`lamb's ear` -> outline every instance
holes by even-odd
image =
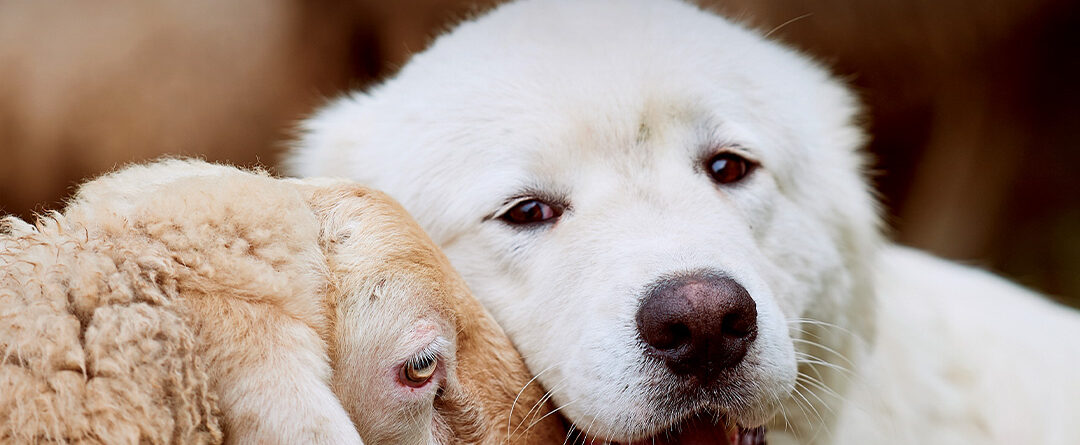
[[[354,93],[334,100],[300,123],[298,131],[298,136],[284,157],[281,164],[286,174],[299,177],[322,176],[352,176],[349,167],[357,156],[356,152],[366,145],[368,132],[373,123],[364,104],[371,99],[364,93]]]
[[[374,190],[360,185],[344,178],[315,177],[299,179],[287,179],[302,195],[321,226],[320,233],[320,242],[323,246],[325,253],[329,253],[327,242],[332,242],[342,237],[348,237],[351,230],[361,221],[367,221],[360,216],[365,214],[364,208],[369,200],[369,196]]]

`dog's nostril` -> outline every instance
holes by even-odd
[[[690,340],[691,335],[689,327],[681,323],[667,325],[667,329],[661,331],[661,335],[648,341],[650,345],[659,350],[674,350],[688,343]]]
[[[726,314],[722,319],[721,330],[724,335],[741,338],[747,336],[752,332],[755,325],[755,320],[740,312]]]

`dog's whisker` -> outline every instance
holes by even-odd
[[[834,355],[841,360],[845,362],[850,366],[854,368],[855,364],[843,354],[830,347],[823,345],[820,343],[809,340],[803,339],[791,339],[792,342],[796,343],[805,344],[809,346],[821,349]]]
[[[816,435],[822,427],[823,421],[820,415],[818,415],[807,399],[799,393],[797,389],[794,393],[796,397],[792,399],[796,407],[798,407],[801,414],[801,424],[804,425],[806,431],[812,434]]]
[[[557,407],[537,419],[526,427],[525,431],[529,430],[535,426],[541,421],[546,418],[558,412],[567,406],[572,404],[577,400],[573,400]]]
[[[786,411],[786,408],[781,399],[780,396],[776,390],[772,390],[770,393],[774,400],[776,400],[777,405],[785,424],[785,429],[790,430],[791,428],[791,424]]]
[[[619,406],[625,398],[625,393],[620,392],[616,402],[610,405],[600,407],[594,410],[592,417],[592,419],[589,424],[583,431],[582,444],[587,443],[593,426],[597,420],[604,417],[603,415],[606,410],[612,406]],[[606,441],[610,442],[610,436],[609,434]]]
[[[803,385],[802,387],[807,390],[806,393],[808,394],[820,403],[823,408],[827,410],[831,413],[835,414],[835,412],[830,405],[823,400],[817,393],[817,391],[814,391],[815,387],[813,386],[806,386],[806,381],[799,380],[796,385]],[[833,395],[835,397],[839,397],[833,393]]]
[[[767,38],[787,26],[791,24],[801,20],[809,17],[814,14],[811,12],[793,18],[786,21],[775,27],[763,35],[763,38]]]
[[[522,418],[521,422],[516,426],[510,436],[517,433],[518,429],[536,415],[539,415],[541,411],[540,407],[544,405],[554,394],[554,392],[561,388],[568,378],[565,377],[557,383],[551,390],[547,390],[537,401]]]
[[[517,393],[507,414],[507,441],[511,441],[511,429],[513,417],[513,413],[519,399],[526,389],[543,374],[548,371],[564,363],[556,363],[540,371],[527,382]],[[523,418],[523,423],[529,414],[529,413],[526,414]]]
[[[550,389],[545,391],[542,395],[530,408],[526,413],[524,417],[529,417],[550,399],[554,396],[555,392],[563,388],[569,377],[564,377]]]
[[[819,380],[815,379],[812,377],[805,375],[799,375],[797,378],[797,382],[805,383],[813,388],[818,389],[827,395],[834,398],[839,399],[843,399],[840,395],[825,384]]]
[[[587,439],[590,435],[591,429],[594,424],[599,417],[600,409],[595,409],[590,417],[592,418],[589,423],[582,431],[582,444],[587,443],[588,439]]]
[[[809,443],[814,443],[821,434],[828,434],[830,430],[829,423],[825,421],[823,417],[819,414],[817,414],[819,428],[815,428],[813,423],[808,424],[811,428],[812,436],[809,440]],[[796,391],[803,395],[798,390],[801,386],[804,390],[809,388],[802,387],[800,382],[797,382],[796,387]],[[812,410],[814,408],[804,396],[803,399]],[[812,390],[810,395],[813,395]],[[818,411],[814,410],[815,414]]]
[[[846,376],[850,376],[854,374],[852,371],[844,366],[822,360],[808,353],[800,352],[796,352],[796,361],[801,364],[804,363],[810,365],[823,366],[840,372]]]
[[[860,337],[848,329],[842,326],[820,320],[809,318],[795,318],[786,321],[789,324],[796,324],[800,326],[807,325],[818,326],[835,330],[849,335],[855,337]]]

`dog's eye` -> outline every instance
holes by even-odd
[[[546,222],[559,217],[562,213],[562,208],[548,204],[537,199],[530,199],[519,202],[502,215],[501,219],[511,224],[519,225],[523,225]]]
[[[747,176],[753,168],[754,164],[739,155],[728,152],[720,153],[708,159],[705,166],[707,171],[715,182],[721,184],[728,184],[736,182]]]
[[[401,367],[399,374],[399,381],[406,386],[415,387],[420,387],[427,383],[432,377],[437,369],[438,361],[437,357],[429,355],[425,355],[406,361]]]

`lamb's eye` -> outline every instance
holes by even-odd
[[[516,225],[523,225],[541,223],[553,220],[561,216],[563,209],[559,206],[552,205],[537,199],[528,199],[518,203],[500,217],[508,223]]]
[[[714,181],[720,184],[728,184],[736,182],[747,176],[754,169],[754,164],[741,156],[728,152],[716,154],[707,160],[705,166],[707,171]]]
[[[421,356],[407,361],[402,365],[399,376],[399,381],[406,386],[415,387],[420,387],[427,383],[435,373],[438,363],[437,357],[432,356]]]

